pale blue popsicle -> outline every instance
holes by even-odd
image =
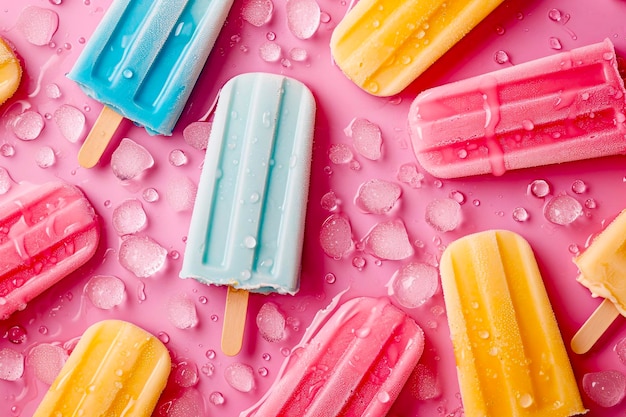
[[[78,83],[86,94],[104,104],[122,116],[145,127],[150,134],[170,135],[181,113],[202,70],[234,0],[114,0],[75,64],[68,77]]]
[[[194,278],[203,283],[228,286],[253,292],[293,294],[299,290],[300,268],[311,161],[315,111],[315,101],[309,89],[300,82],[285,76],[261,73],[250,73],[237,76],[226,83],[220,94],[196,198],[180,277]]]

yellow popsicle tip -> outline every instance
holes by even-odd
[[[22,71],[21,65],[12,48],[8,45],[6,41],[0,38],[0,105],[1,105],[12,96],[17,90],[21,81]]]

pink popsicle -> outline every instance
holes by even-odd
[[[507,170],[532,167],[624,153],[626,149],[625,89],[617,67],[617,58],[612,42],[607,39],[601,42],[424,91],[412,103],[409,113],[409,128],[414,150],[418,160],[425,170],[437,177],[451,178],[490,173],[501,175]]]
[[[278,416],[319,417],[346,416],[385,416],[419,360],[424,349],[424,335],[422,329],[406,314],[392,305],[387,298],[373,298],[364,297],[351,300],[341,305],[321,328],[314,328],[293,351],[283,368],[283,372],[260,403],[239,416],[274,417]]]
[[[15,311],[24,309],[29,301],[84,264],[95,253],[99,239],[99,226],[97,217],[93,208],[80,190],[74,186],[59,182],[51,182],[38,186],[25,186],[7,201],[0,202],[0,283],[0,319],[5,319]]]

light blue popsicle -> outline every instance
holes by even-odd
[[[200,74],[234,0],[114,0],[71,71],[67,76],[78,83],[86,94],[104,104],[122,116],[144,126],[149,133],[170,135],[183,109]]]
[[[301,257],[310,171],[315,113],[315,101],[309,89],[300,82],[285,76],[261,73],[250,73],[237,76],[226,83],[221,91],[200,179],[180,276],[184,278],[194,278],[203,283],[228,286],[253,292],[293,294],[299,290]]]

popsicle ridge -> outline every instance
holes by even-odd
[[[146,417],[150,416],[165,386],[171,367],[170,355],[164,345],[156,338],[133,324],[117,320],[107,320],[95,324],[86,330],[59,375],[49,389],[33,417],[95,415],[103,416]]]
[[[374,416],[385,415],[420,358],[424,345],[424,334],[420,327],[404,313],[395,307],[385,298],[377,299],[365,297],[351,300],[343,304],[323,326],[308,340],[304,341],[292,352],[281,376],[258,406],[241,414],[245,416],[268,417],[293,415],[322,417],[345,416]]]
[[[331,50],[338,67],[357,85],[373,95],[388,96],[398,93],[429,67],[449,49],[461,39],[492,10],[500,4],[502,0],[427,2],[416,0],[387,2],[379,0],[364,0],[357,3],[338,25],[331,36]]]
[[[420,94],[412,103],[409,113],[409,128],[414,150],[421,165],[435,177],[449,178],[490,173],[500,175],[508,170],[625,153],[626,90],[617,68],[617,57],[612,43],[607,38],[605,41],[428,90]]]
[[[0,318],[4,319],[16,310],[23,309],[30,300],[89,260],[96,251],[99,238],[99,223],[93,207],[78,188],[64,183],[52,182],[39,187],[30,187],[23,193],[0,205],[0,250],[3,254],[0,272]]]
[[[479,233],[458,240],[449,245],[442,257],[441,264],[442,283],[465,413],[469,416],[569,416],[585,412],[569,360],[531,248],[519,235],[506,231],[499,230]]]
[[[191,222],[194,233],[190,233],[180,276],[184,278],[192,277],[202,282],[261,292],[296,293],[299,287],[299,269],[304,229],[304,217],[308,193],[301,191],[308,189],[312,148],[315,103],[311,92],[301,82],[279,75],[252,73],[235,77],[222,88],[213,124],[212,138],[224,138],[224,140],[210,139],[199,187],[206,194],[196,200]]]

